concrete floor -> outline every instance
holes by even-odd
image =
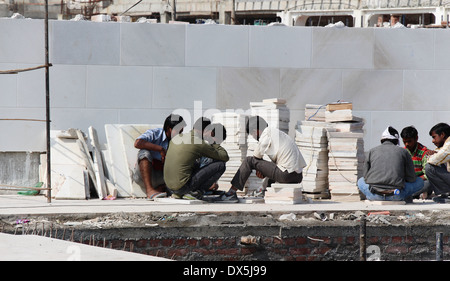
[[[0,195],[0,215],[21,215],[45,214],[108,213],[124,212],[135,213],[162,212],[244,212],[301,212],[324,211],[349,211],[394,210],[414,211],[437,210],[450,210],[450,204],[439,204],[429,200],[414,200],[415,203],[399,205],[380,205],[376,203],[371,203],[363,201],[355,202],[340,202],[329,200],[314,201],[308,204],[297,204],[293,205],[277,204],[260,204],[262,203],[246,204],[242,203],[234,204],[214,203],[196,204],[166,203],[149,201],[144,199],[139,199],[119,198],[115,200],[101,200],[97,199],[83,200],[53,200],[49,204],[44,196]]]

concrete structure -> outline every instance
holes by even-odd
[[[96,247],[47,237],[32,235],[15,235],[0,233],[0,250],[1,254],[0,261],[171,261],[168,259],[155,257],[151,256],[99,247]]]
[[[95,260],[141,260],[146,258],[128,251],[177,260],[198,261],[240,261],[339,260],[359,260],[360,250],[361,216],[365,215],[367,220],[366,233],[367,260],[435,260],[436,242],[436,233],[443,232],[443,252],[445,261],[449,258],[448,236],[449,230],[449,204],[438,204],[431,201],[415,200],[414,204],[398,205],[381,205],[373,203],[355,202],[316,201],[312,203],[292,205],[276,204],[232,204],[208,203],[191,205],[153,202],[142,199],[92,200],[64,200],[47,203],[44,196],[4,196],[0,197],[0,232],[17,234],[13,235],[0,234],[1,259],[42,260],[66,259]],[[59,239],[98,245],[97,250],[91,246],[63,241]],[[122,254],[102,247],[127,251]],[[32,241],[39,242],[31,244],[25,249],[21,246]],[[289,272],[295,268],[290,265]],[[147,260],[156,260],[153,256]]]
[[[434,148],[427,131],[436,123],[449,120],[449,86],[450,57],[447,51],[448,29],[346,29],[307,27],[149,24],[105,22],[50,21],[50,61],[51,129],[79,128],[85,132],[92,125],[98,132],[100,143],[105,143],[104,124],[160,124],[164,117],[176,110],[184,116],[189,125],[202,114],[210,116],[219,110],[248,110],[250,102],[274,97],[286,99],[291,115],[291,135],[297,120],[303,120],[305,104],[324,104],[341,100],[353,102],[354,114],[365,119],[365,150],[378,144],[381,133],[388,124],[400,129],[413,123],[418,130],[421,143]],[[2,19],[0,23],[1,35],[0,69],[6,70],[40,65],[44,64],[44,24],[42,20],[24,20]],[[12,75],[0,75],[3,87],[0,106],[2,119],[26,118],[45,119],[45,96],[44,69]],[[45,152],[45,122],[0,120],[0,129],[9,134],[0,141],[0,151],[14,153]],[[24,157],[20,156],[17,161],[23,162]],[[28,183],[35,184],[35,178]]]

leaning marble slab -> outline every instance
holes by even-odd
[[[138,137],[148,129],[161,128],[163,125],[137,124],[105,124],[105,130],[108,147],[108,151],[110,158],[110,179],[115,185],[117,187],[118,197],[146,197],[145,189],[133,181],[133,171],[136,164],[138,149],[134,148],[134,143],[137,137]]]

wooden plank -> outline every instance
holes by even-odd
[[[340,102],[338,103],[331,103],[326,106],[326,110],[329,111],[341,110],[348,109],[353,109],[352,104],[353,103],[347,102]]]

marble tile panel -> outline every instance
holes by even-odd
[[[314,68],[354,68],[373,69],[373,47],[374,37],[372,29],[365,29],[345,28],[341,29],[335,28],[313,28],[312,43],[312,59],[311,66]]]
[[[17,75],[17,103],[18,107],[46,107],[46,94],[45,73],[45,69],[39,69],[37,70],[22,72]],[[38,65],[32,65],[18,64],[18,69],[34,67]]]
[[[151,108],[152,88],[152,78],[153,68],[141,66],[87,66],[87,80],[86,85],[87,107],[92,108]]]
[[[86,88],[87,66],[75,65],[53,65],[50,69],[51,84],[50,82],[51,104],[52,107],[77,107],[82,108],[86,107]]]
[[[374,29],[375,40],[374,47],[374,67],[377,69],[434,69],[434,50],[433,46],[434,38],[434,34],[433,30],[427,29],[381,29]]]
[[[249,43],[248,26],[228,25],[188,25],[186,28],[186,66],[218,66],[241,67],[247,67],[249,64]]]
[[[430,126],[429,129],[430,129],[435,125],[442,122],[446,123],[450,125],[450,110],[445,110],[447,111],[433,111],[433,122]],[[428,131],[429,133],[429,130]]]
[[[364,150],[367,151],[372,147],[380,142],[376,141],[374,145],[372,138],[372,115],[370,111],[363,111],[353,110],[353,115],[359,117],[363,119],[364,124],[363,128],[364,134],[363,141],[364,139]]]
[[[88,129],[90,125],[97,130],[99,141],[99,143],[106,143],[106,140],[104,128],[104,124],[109,123],[118,123],[119,117],[118,109],[101,109],[69,108],[52,108],[50,113],[52,122],[51,123],[51,130],[66,130],[70,128],[76,128],[81,130],[88,135]]]
[[[44,122],[14,120],[2,120],[0,123],[0,131],[7,132],[0,141],[0,151],[45,151],[46,147],[46,123]],[[0,119],[34,119],[45,120],[45,108],[20,108],[1,108],[0,113]]]
[[[434,70],[436,71],[418,70],[416,71],[413,70],[404,72],[404,83],[403,110],[450,110],[450,96],[449,92],[450,86],[450,81],[448,78],[450,74],[450,70]]]
[[[384,71],[372,70],[343,70],[343,100],[348,101],[353,103],[353,109],[356,110],[382,111],[389,110],[402,110],[403,82],[403,73],[399,70],[390,70]]]
[[[218,77],[217,104],[217,108],[222,109],[235,109],[248,110],[250,107],[250,102],[261,101],[264,99],[280,97],[280,69],[274,68],[220,68],[218,72]]]
[[[59,64],[92,65],[119,65],[120,61],[120,23],[108,22],[72,21],[51,21],[50,59],[52,63]]]
[[[154,81],[152,103],[152,107],[161,109],[172,108],[170,109],[183,108],[194,108],[194,101],[199,101],[204,109],[216,107],[216,83],[217,72],[216,68],[200,67],[154,67]]]
[[[448,53],[448,47],[450,44],[450,37],[449,30],[447,29],[437,29],[433,31],[435,36],[434,41],[434,68],[437,69],[450,69],[450,57]]]
[[[121,65],[144,65],[167,66],[184,66],[185,60],[185,43],[186,25],[158,24],[149,24],[121,23]]]
[[[4,75],[0,75],[1,94],[0,95],[0,107],[13,107],[17,106],[17,80],[18,74]],[[0,63],[0,70],[4,71],[9,70],[17,69],[17,64]]]
[[[45,63],[44,23],[44,20],[32,20],[8,19],[4,18],[0,20],[1,31],[0,34],[0,62],[17,63],[40,64],[40,65]]]
[[[276,67],[299,68],[306,68],[310,67],[311,57],[311,53],[312,29],[308,28],[300,27],[270,26],[251,26],[249,36],[249,67]]]
[[[403,128],[413,125],[418,130],[419,136],[419,142],[426,146],[433,146],[431,139],[428,134],[430,128],[434,125],[433,112],[431,111],[423,111],[419,114],[415,111],[372,111],[372,117],[371,128],[372,132],[371,143],[373,147],[380,144],[380,141],[382,133],[388,126],[394,127],[400,134]],[[403,143],[400,139],[400,145],[403,146]]]
[[[119,109],[119,124],[156,124],[158,123],[163,124],[165,119],[168,115],[172,113],[172,109]]]
[[[281,69],[280,88],[280,97],[286,99],[288,104],[289,108],[294,109],[304,110],[306,104],[325,104],[342,99],[342,74],[341,70],[335,69]]]

